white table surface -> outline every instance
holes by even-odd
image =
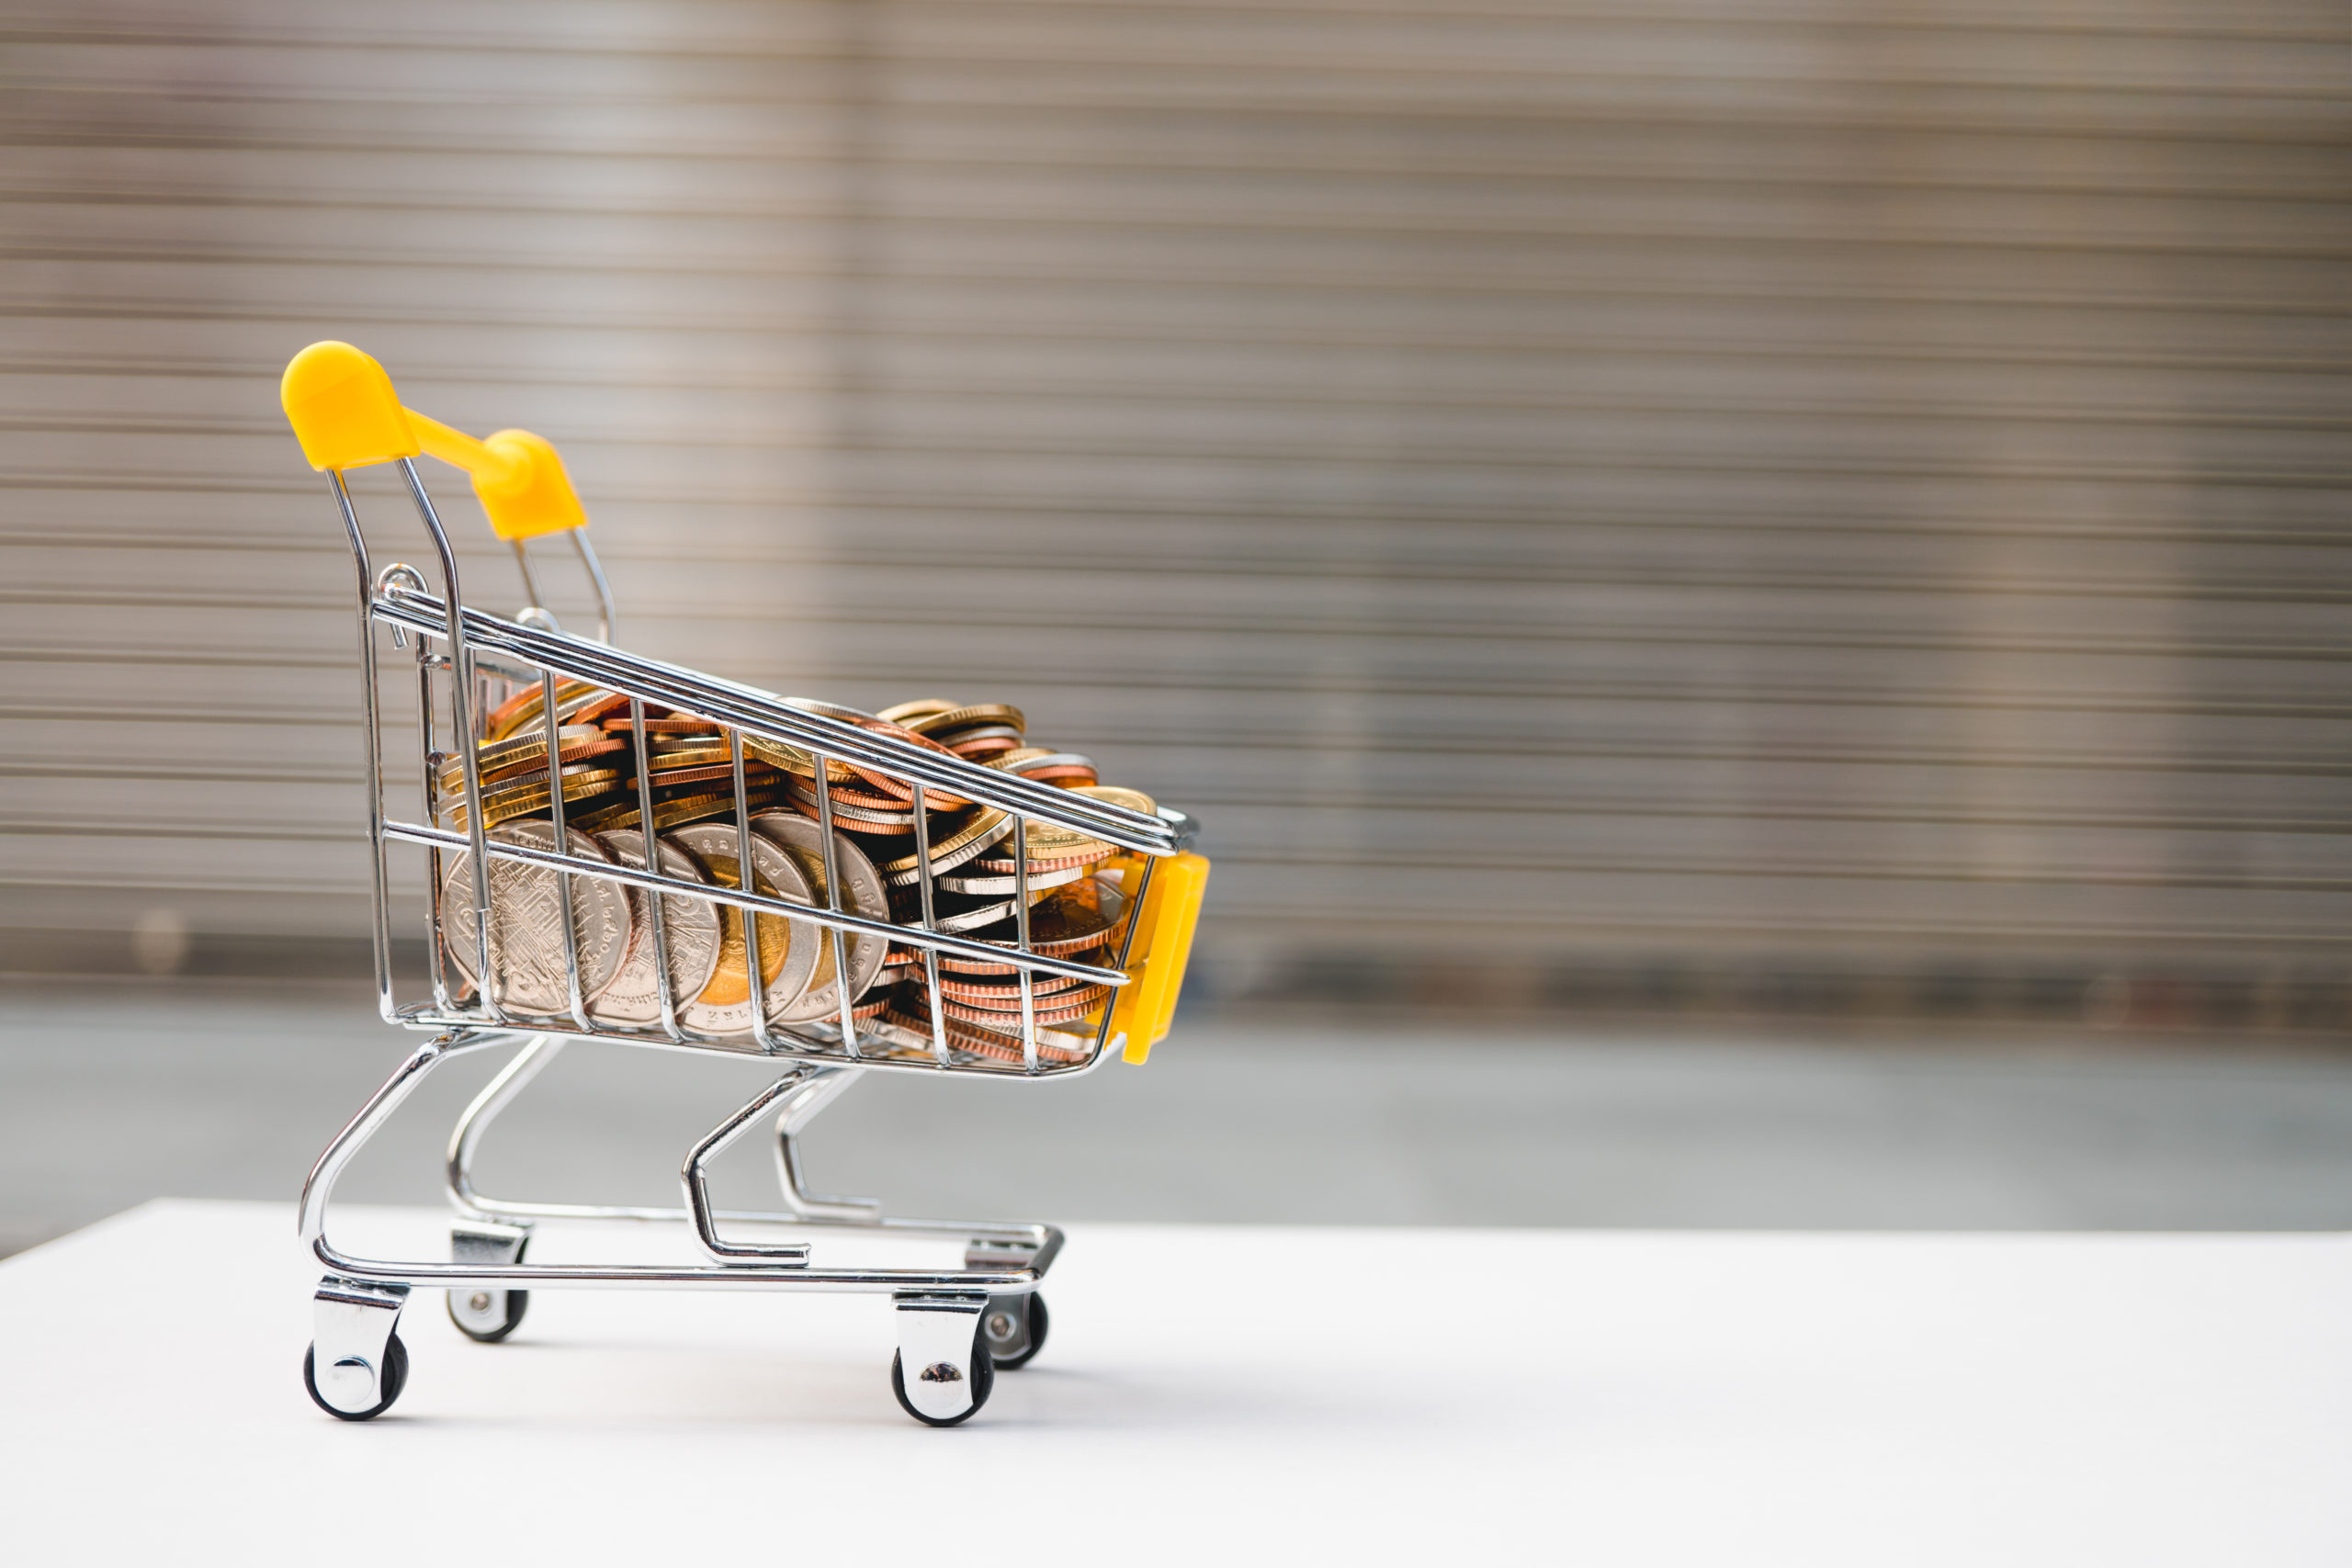
[[[175,1201],[150,1204],[0,1265],[0,1540],[10,1562],[286,1562],[382,1561],[394,1552],[510,1552],[504,1562],[740,1560],[745,1547],[784,1562],[1569,1562],[1600,1563],[2342,1564],[2352,1562],[2352,1240],[2326,1236],[1752,1235],[1080,1226],[1050,1280],[1051,1342],[967,1427],[932,1431],[905,1418],[888,1392],[890,1315],[879,1298],[630,1292],[538,1292],[514,1341],[490,1348],[462,1340],[428,1291],[403,1315],[413,1371],[401,1404],[373,1424],[335,1423],[310,1404],[298,1375],[316,1269],[295,1243],[290,1206]],[[346,1246],[440,1256],[447,1217],[428,1211],[347,1210],[337,1231]],[[649,1233],[542,1230],[533,1260],[649,1252]]]

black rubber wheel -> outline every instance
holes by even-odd
[[[1048,1330],[1049,1315],[1042,1294],[1032,1293],[1028,1299],[1028,1344],[1019,1354],[1011,1356],[998,1355],[991,1347],[994,1370],[1000,1371],[1016,1371],[1029,1364],[1044,1347]]]
[[[479,1330],[458,1318],[457,1307],[457,1292],[446,1292],[445,1301],[453,1325],[468,1337],[481,1343],[491,1344],[502,1342],[514,1333],[523,1320],[529,1298],[528,1291],[507,1291],[502,1325],[491,1330]],[[516,1250],[513,1262],[519,1265],[525,1260],[529,1240],[526,1235]]]
[[[322,1409],[342,1420],[361,1421],[371,1419],[388,1410],[400,1397],[404,1389],[409,1371],[408,1354],[403,1342],[395,1332],[389,1340],[382,1381],[383,1398],[373,1407],[358,1414],[343,1411],[326,1403],[320,1394],[315,1380],[315,1344],[306,1349],[303,1370],[304,1385],[310,1395]]]
[[[976,1330],[971,1364],[974,1401],[967,1410],[952,1417],[942,1419],[924,1415],[910,1404],[906,1392],[901,1354],[894,1353],[891,1378],[892,1392],[905,1412],[925,1425],[944,1427],[962,1424],[984,1406],[992,1392],[995,1367],[983,1335]]]
[[[458,1292],[448,1292],[447,1307],[452,1323],[461,1334],[479,1343],[492,1344],[502,1342],[514,1333],[523,1321],[530,1293],[522,1290],[506,1292],[505,1310],[500,1326],[486,1331],[474,1328],[458,1316],[455,1297]]]

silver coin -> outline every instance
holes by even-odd
[[[983,873],[976,874],[940,875],[935,880],[939,888],[946,892],[968,895],[1012,895],[1021,891],[1017,874]],[[1033,870],[1028,874],[1026,885],[1032,894],[1065,886],[1090,874],[1095,863],[1048,870]]]
[[[688,1029],[706,1035],[734,1036],[751,1033],[753,1021],[741,910],[721,909],[721,955],[710,985],[681,1011],[681,1022]],[[763,969],[775,963],[770,943],[780,939],[786,945],[782,965],[764,987],[765,1007],[772,1021],[804,992],[815,972],[823,945],[809,933],[815,929],[801,921],[763,918],[757,926]],[[709,821],[679,827],[661,838],[692,853],[704,866],[711,882],[722,886],[738,886],[740,841],[736,826],[729,822]],[[783,848],[755,833],[751,839],[755,889],[794,903],[811,904],[810,884]],[[728,992],[728,999],[710,999],[712,990]],[[729,950],[733,949],[730,976]]]
[[[489,941],[495,999],[509,1011],[556,1017],[568,1011],[569,998],[559,874],[548,867],[494,858],[490,863],[491,912]],[[571,952],[576,953],[582,1002],[594,1000],[618,972],[630,946],[633,924],[628,900],[620,885],[597,876],[571,876]],[[446,946],[456,967],[469,981],[478,984],[472,856],[458,851],[443,877],[441,906]],[[488,839],[546,851],[557,848],[552,823],[532,819],[506,823],[489,830]],[[608,857],[594,839],[576,829],[567,829],[569,853],[582,859],[609,864]]]
[[[752,829],[786,848],[799,865],[811,888],[813,904],[827,903],[820,824],[795,812],[768,812],[752,818]],[[838,831],[834,835],[835,866],[842,882],[842,907],[845,912],[878,921],[890,920],[887,894],[880,875],[870,859]],[[781,1021],[797,1022],[838,1016],[842,998],[835,986],[831,933],[822,927],[811,927],[821,950],[815,976],[801,998],[779,1016]],[[853,1002],[873,985],[887,959],[888,941],[877,934],[844,933],[845,956],[850,980],[849,995]]]
[[[931,822],[933,838],[929,863],[934,875],[977,858],[1014,831],[1015,820],[1011,814],[993,807],[983,807],[959,818],[934,817]],[[878,867],[891,886],[911,886],[920,885],[922,862],[910,853]]]
[[[661,904],[673,1004],[682,1010],[707,987],[718,964],[721,942],[721,922],[715,904],[677,894],[663,894]],[[657,1025],[661,1018],[659,975],[655,967],[653,929],[649,911],[652,897],[645,889],[626,888],[634,924],[633,939],[620,969],[589,1010],[596,1021],[619,1025]],[[631,869],[646,869],[643,835],[635,829],[609,830],[594,835],[614,861]],[[683,880],[707,884],[702,868],[684,850],[664,840],[660,849],[662,874]]]

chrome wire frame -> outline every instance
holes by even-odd
[[[302,1238],[337,1277],[363,1283],[492,1290],[556,1285],[685,1286],[1020,1294],[1035,1289],[1062,1242],[1049,1224],[886,1218],[871,1201],[818,1196],[803,1190],[795,1138],[818,1111],[869,1070],[947,1073],[1019,1079],[1083,1075],[1120,1044],[1110,1032],[1136,920],[1157,859],[1189,846],[1194,824],[1180,813],[1141,814],[879,736],[764,692],[608,647],[614,604],[599,562],[578,530],[572,538],[600,605],[599,638],[567,637],[545,607],[526,553],[515,547],[531,605],[514,621],[466,608],[453,547],[413,462],[396,465],[434,547],[443,591],[435,596],[422,572],[397,561],[376,572],[345,476],[328,476],[357,568],[378,1006],[386,1021],[436,1033],[404,1062],[322,1155],[303,1190]],[[683,1165],[684,1207],[662,1209],[526,1202],[485,1197],[471,1181],[470,1164],[488,1126],[573,1038],[780,1062],[781,1076],[704,1137]],[[510,1043],[521,1049],[460,1118],[447,1148],[447,1193],[467,1220],[526,1226],[538,1220],[689,1223],[713,1264],[697,1267],[386,1262],[345,1255],[326,1237],[325,1214],[340,1170],[424,1077],[447,1059]],[[615,1028],[589,1013],[571,919],[573,875],[595,876],[641,890],[657,954],[667,954],[664,895],[684,896],[741,910],[754,1000],[751,1038],[696,1038],[683,1028],[667,962],[655,961],[661,1016],[653,1028]],[[741,874],[735,888],[673,878],[661,872],[643,721],[651,702],[728,726]],[[639,812],[647,842],[644,871],[571,854],[560,782],[558,679],[578,680],[628,697]],[[1112,965],[1035,953],[1029,946],[1027,829],[1032,819],[1078,830],[1143,856]],[[904,926],[852,914],[842,908],[830,773],[835,761],[887,773],[910,784],[922,923]],[[1016,942],[1008,948],[940,930],[929,843],[927,788],[1011,813]],[[827,897],[818,907],[757,893],[742,746],[745,734],[796,747],[811,756]],[[493,676],[540,687],[555,852],[488,840],[476,743]],[[491,950],[491,860],[543,865],[556,873],[565,937],[566,1000],[562,1016],[515,1018],[501,1001]],[[853,1016],[845,940],[861,932],[919,950],[931,1010],[928,1052],[866,1050]],[[841,995],[837,1024],[775,1025],[760,999],[759,914],[823,929]],[[955,1049],[947,1034],[939,971],[942,954],[1013,965],[1022,995],[1022,1060],[1015,1064]],[[745,1246],[718,1236],[720,1222],[964,1240],[964,1269],[812,1269],[806,1245]],[[425,824],[396,820],[386,813],[378,628],[401,648],[415,640]],[[431,1000],[401,1003],[392,979],[389,849],[397,841],[425,852]],[[775,1113],[775,1160],[784,1212],[716,1210],[708,1201],[706,1163],[766,1113]],[[1039,1051],[1033,986],[1039,973],[1113,987],[1089,1047],[1076,1061],[1046,1061]],[[456,999],[443,960],[442,866],[452,852],[471,861],[477,991],[470,1004]],[[460,763],[465,831],[441,829],[437,774],[449,760]],[[447,702],[450,754],[436,751],[436,682]]]

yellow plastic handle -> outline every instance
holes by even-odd
[[[481,441],[401,405],[388,374],[375,359],[349,344],[327,341],[311,344],[290,360],[281,383],[281,403],[307,459],[315,469],[337,471],[428,454],[466,470],[494,532],[503,539],[520,539],[583,526],[588,521],[559,455],[550,443],[526,431],[505,429]]]
[[[1126,1035],[1123,1059],[1130,1065],[1147,1062],[1151,1047],[1170,1032],[1204,894],[1211,863],[1197,853],[1186,852],[1165,858],[1154,869],[1148,893],[1136,916],[1136,925],[1129,953],[1129,983],[1120,990],[1112,1021],[1113,1033]]]

